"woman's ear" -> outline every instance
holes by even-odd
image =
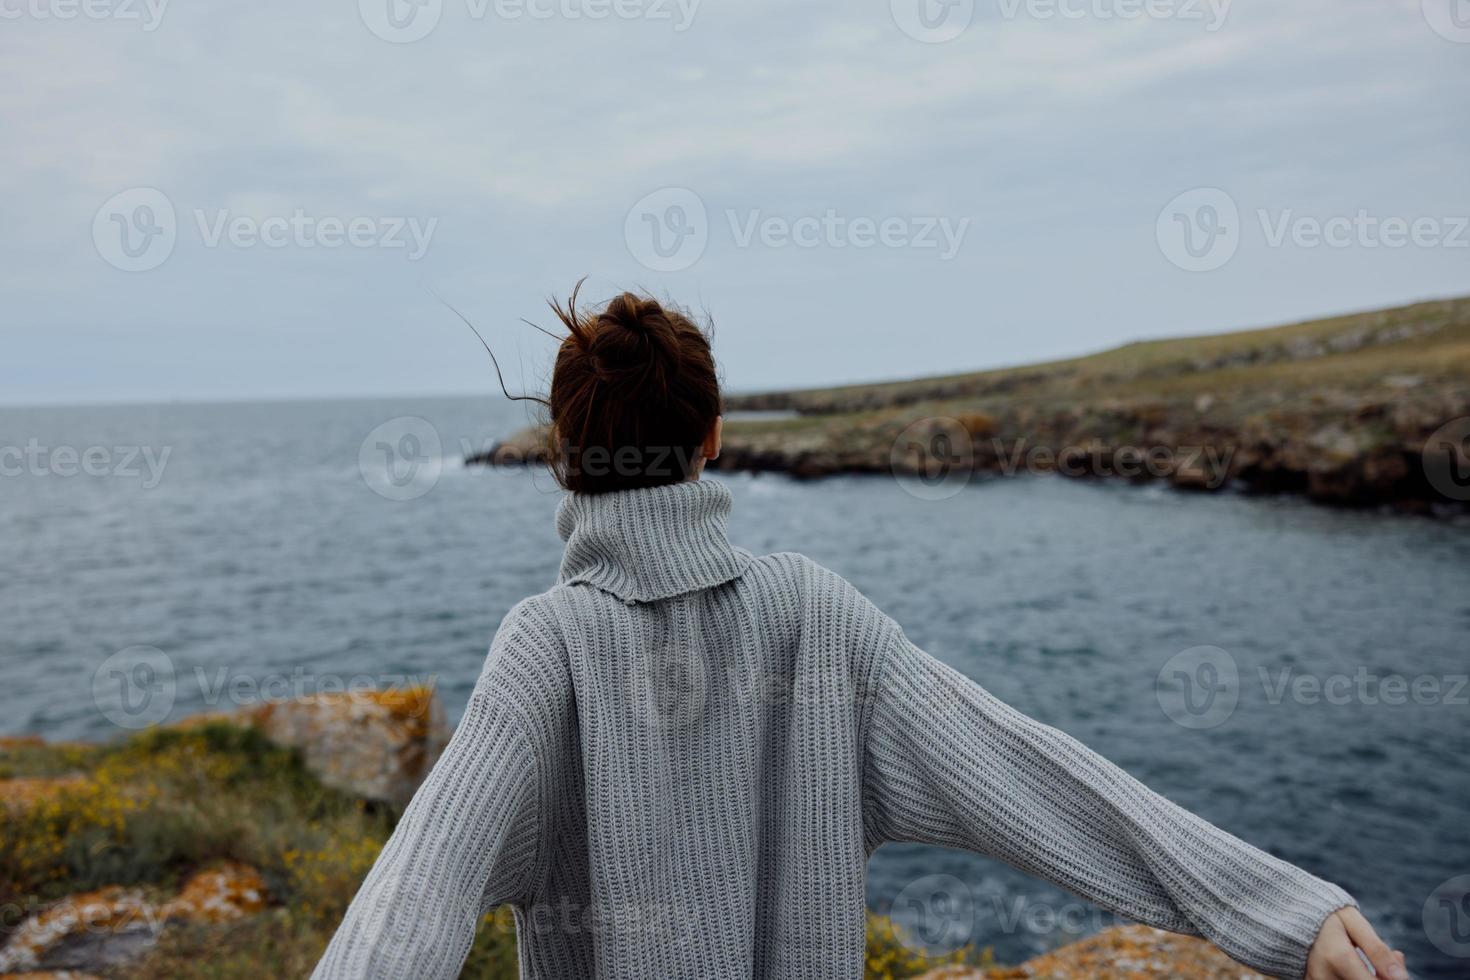
[[[722,446],[722,428],[723,420],[722,416],[717,416],[711,425],[701,447],[701,454],[705,460],[713,460],[719,457]]]

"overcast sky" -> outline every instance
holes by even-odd
[[[590,274],[589,296],[640,286],[713,313],[726,384],[738,390],[950,372],[1091,351],[1133,339],[1240,328],[1470,292],[1470,1],[1426,0],[835,0],[826,4],[728,0],[0,0],[0,402],[17,403],[487,392],[493,382],[484,353],[433,293],[463,309],[531,387],[543,379],[552,345],[519,319],[548,324],[543,300]]]

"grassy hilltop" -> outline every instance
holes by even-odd
[[[887,383],[742,395],[729,398],[730,410],[784,410],[798,413],[794,419],[732,421],[727,428],[730,456],[717,464],[729,469],[780,469],[803,475],[934,465],[927,446],[914,459],[905,427],[946,435],[969,446],[953,454],[981,471],[999,471],[1021,451],[1043,447],[1059,458],[1069,450],[1078,475],[1110,475],[1125,469],[1118,451],[1153,452],[1160,464],[1147,470],[1180,486],[1215,489],[1232,481],[1254,490],[1300,492],[1318,500],[1345,504],[1426,503],[1439,496],[1424,477],[1419,458],[1428,437],[1447,422],[1470,414],[1470,297],[1250,331],[1132,343],[1094,355],[1021,367]],[[1188,459],[1197,448],[1214,450],[1226,480],[1213,481],[1207,463]],[[1044,452],[1035,468],[1048,469]]]
[[[1291,402],[1290,395],[1305,386],[1320,385],[1370,392],[1389,376],[1424,375],[1426,381],[1470,382],[1470,296],[1274,327],[1203,336],[1132,342],[1100,353],[1033,365],[901,381],[737,395],[728,398],[730,410],[792,410],[805,414],[847,413],[917,404],[1075,401],[1080,396],[1155,399],[1166,402],[1182,395],[1245,393],[1265,394],[1272,406]]]

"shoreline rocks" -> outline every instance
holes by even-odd
[[[1047,474],[1079,479],[1120,479],[1135,483],[1161,482],[1177,490],[1196,492],[1238,491],[1250,494],[1302,496],[1317,504],[1354,508],[1387,507],[1418,513],[1464,510],[1470,491],[1456,497],[1444,493],[1426,473],[1426,444],[1440,426],[1431,419],[1384,440],[1376,432],[1371,443],[1360,429],[1321,427],[1304,434],[1285,426],[1210,433],[1158,430],[1126,443],[1086,431],[1066,435],[1040,429],[971,441],[959,449],[960,440],[951,438],[945,450],[934,450],[937,439],[966,431],[962,421],[947,415],[884,427],[887,436],[833,431],[818,439],[796,439],[780,433],[745,433],[728,426],[722,455],[708,466],[712,472],[779,473],[801,481],[842,475],[941,478],[954,470],[979,479],[1025,474]],[[497,444],[493,450],[465,458],[466,466],[520,467],[545,464],[548,456],[540,430],[525,430]],[[928,422],[927,440],[916,450],[903,450],[900,441]],[[1470,473],[1470,456],[1463,456],[1458,465]],[[1470,402],[1459,410],[1470,418]]]

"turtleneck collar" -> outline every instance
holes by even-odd
[[[649,602],[719,585],[741,575],[752,559],[751,553],[731,545],[727,537],[727,521],[731,506],[730,489],[718,481],[694,480],[674,484],[591,495],[568,493],[557,510],[557,531],[566,544],[558,582],[565,584],[588,583],[628,603]]]

